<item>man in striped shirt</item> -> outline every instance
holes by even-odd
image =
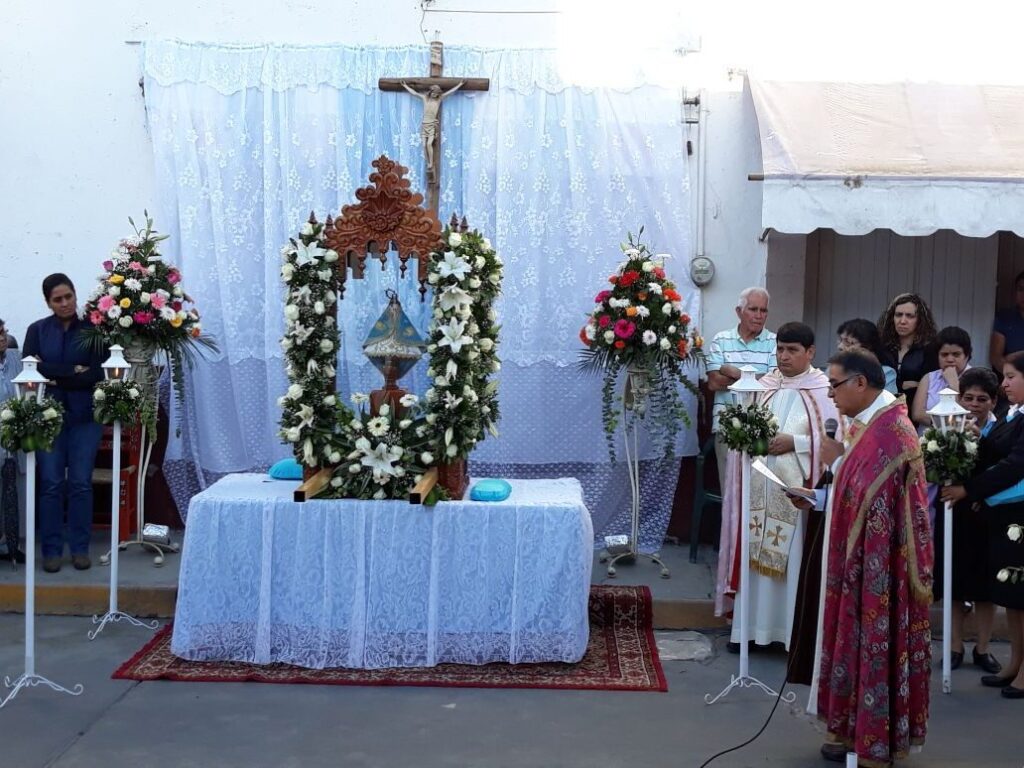
[[[719,436],[718,421],[721,410],[733,400],[728,387],[740,378],[740,366],[749,365],[755,367],[759,378],[776,367],[776,334],[765,329],[770,297],[764,288],[755,286],[744,289],[740,294],[735,310],[739,321],[738,326],[716,334],[707,350],[706,365],[709,389],[714,393],[712,432],[715,436],[715,449],[720,482],[725,483],[728,449]]]

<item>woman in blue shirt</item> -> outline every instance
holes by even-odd
[[[50,452],[37,451],[40,485],[38,508],[43,567],[47,573],[60,571],[64,546],[63,525],[66,501],[69,546],[74,567],[81,571],[92,566],[88,555],[93,508],[92,473],[103,428],[93,420],[93,386],[102,379],[102,353],[89,345],[84,335],[87,325],[79,318],[74,285],[66,275],[57,272],[45,278],[42,285],[44,297],[53,314],[31,324],[26,333],[23,348],[23,357],[34,356],[41,360],[37,369],[51,381],[46,391],[63,405],[65,411],[62,429]]]

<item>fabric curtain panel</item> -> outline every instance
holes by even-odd
[[[380,92],[377,78],[424,75],[430,58],[426,46],[395,48],[349,47],[216,46],[167,41],[144,45],[146,108],[156,167],[159,230],[171,234],[167,256],[181,265],[208,332],[218,340],[222,352],[193,371],[185,409],[167,450],[166,469],[184,516],[188,496],[220,474],[264,468],[289,453],[278,436],[278,398],[288,386],[279,341],[284,329],[280,249],[313,211],[322,220],[355,200],[354,190],[367,184],[372,161],[384,153],[409,168],[413,189],[426,192],[420,132],[421,103],[407,94]],[[600,380],[577,371],[578,334],[596,295],[620,259],[619,243],[641,226],[652,250],[674,255],[666,264],[693,317],[699,317],[699,295],[687,277],[690,199],[679,91],[642,80],[613,89],[584,88],[562,80],[557,54],[546,50],[445,49],[446,75],[491,78],[490,91],[458,93],[444,101],[440,218],[456,213],[492,240],[507,265],[501,303],[501,437],[488,439],[474,452],[471,472],[523,477],[579,476],[599,535],[628,530],[629,485],[623,465],[608,465],[600,414]],[[380,387],[380,375],[362,354],[361,343],[385,305],[385,289],[395,288],[411,321],[424,332],[430,320],[430,303],[421,303],[414,275],[401,279],[396,258],[385,269],[370,261],[364,281],[348,281],[340,310],[339,390],[343,396]],[[658,547],[670,514],[679,461],[658,461],[651,446],[645,446],[644,545]],[[424,360],[401,383],[421,395],[427,386]],[[676,455],[696,453],[695,433],[682,430]]]

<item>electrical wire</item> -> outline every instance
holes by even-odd
[[[749,745],[759,738],[768,727],[784,695],[789,676],[789,662],[787,662],[786,675],[783,680],[773,706],[761,728],[749,739],[739,744],[714,754],[701,764],[700,768],[705,768],[718,758],[739,750]],[[809,552],[814,552],[826,524],[824,519],[816,532]],[[797,655],[802,637],[798,636],[789,655],[790,661]],[[827,508],[830,485],[825,485],[824,510]],[[802,565],[805,577],[810,563],[805,561]]]

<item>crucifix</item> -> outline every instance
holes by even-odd
[[[379,88],[384,91],[406,91],[422,100],[424,108],[420,133],[424,149],[426,173],[428,207],[436,213],[439,209],[441,129],[441,111],[442,101],[457,90],[472,91],[489,91],[489,78],[460,78],[443,76],[443,42],[433,41],[430,45],[430,73],[428,77],[397,78],[379,78]]]

